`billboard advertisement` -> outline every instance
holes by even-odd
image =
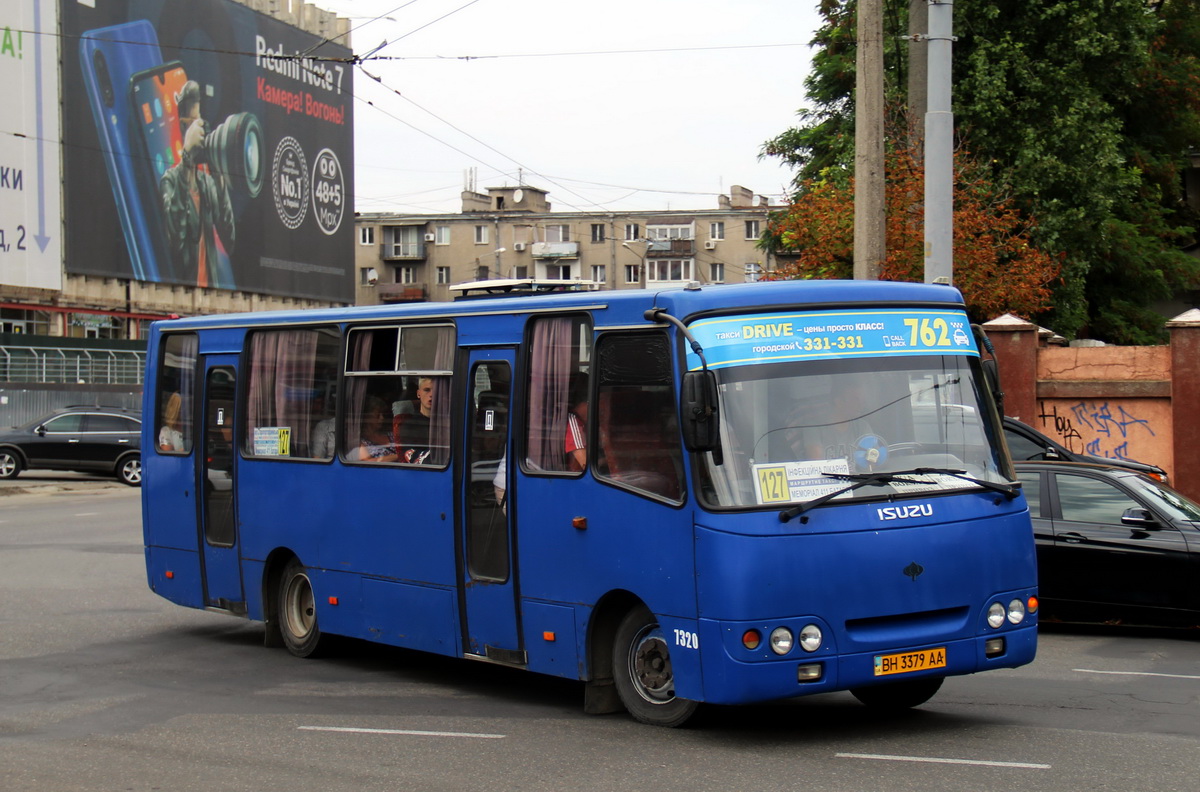
[[[352,70],[348,49],[227,0],[61,0],[66,272],[353,303],[353,183]]]
[[[0,83],[3,87],[4,124],[0,132],[0,285],[60,290],[62,285],[61,210],[61,183],[59,159],[57,8],[53,0],[11,0],[0,5]]]

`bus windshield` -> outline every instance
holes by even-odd
[[[721,409],[721,451],[705,454],[701,477],[706,498],[718,507],[770,506],[803,503],[846,489],[835,501],[956,490],[991,484],[1006,484],[1013,478],[1007,460],[1000,454],[994,414],[985,396],[977,353],[934,354],[908,347],[905,353],[893,354],[878,348],[873,355],[869,338],[855,335],[852,342],[855,354],[839,355],[836,350],[818,355],[787,354],[729,360],[715,365]]]

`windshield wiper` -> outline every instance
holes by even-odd
[[[847,486],[799,505],[784,510],[779,513],[780,522],[786,522],[841,495],[870,484],[885,484],[895,482],[918,484],[927,483],[916,480],[901,478],[902,476],[939,474],[952,476],[1002,494],[1011,501],[1018,495],[1018,489],[1014,486],[987,481],[968,476],[964,470],[933,468],[915,468],[907,470],[860,474],[840,473],[822,473],[827,477],[847,480],[853,482]]]
[[[884,472],[863,474],[837,473],[821,473],[827,477],[848,480],[853,482],[847,486],[799,505],[784,510],[779,513],[780,522],[786,522],[841,495],[870,484],[884,484],[899,480],[895,477],[910,471],[899,472]],[[905,483],[921,483],[908,479]]]

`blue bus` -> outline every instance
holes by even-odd
[[[911,707],[928,701],[947,676],[1026,665],[1036,654],[1036,558],[1029,514],[1003,443],[996,378],[956,289],[938,285],[832,281],[767,283],[623,291],[523,292],[450,302],[185,318],[152,325],[144,406],[144,540],[149,586],[171,602],[265,622],[265,643],[304,657],[317,655],[329,636],[344,636],[582,680],[586,712],[627,711],[642,722],[675,727],[704,702],[736,705],[847,689],[868,706]]]

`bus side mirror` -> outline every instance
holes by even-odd
[[[685,445],[689,451],[711,451],[719,449],[719,420],[718,391],[715,375],[707,370],[688,372],[684,375],[681,400],[682,430]]]
[[[996,360],[990,358],[982,361],[982,366],[986,383],[993,396],[998,412],[1003,416],[1004,410],[1003,404],[1004,394],[1001,388],[1000,379]]]

